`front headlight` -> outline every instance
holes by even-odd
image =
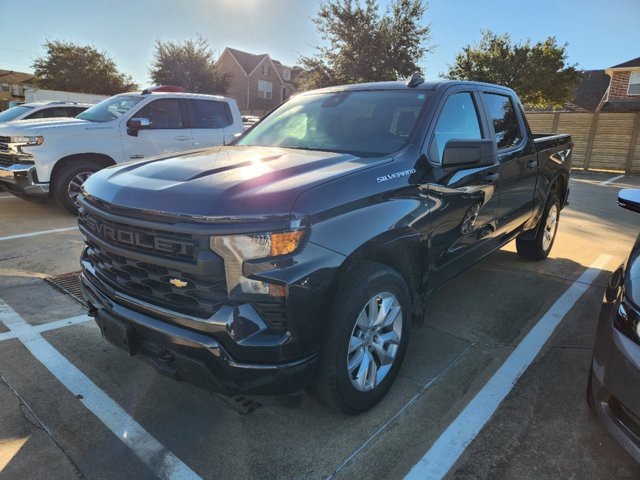
[[[12,136],[11,139],[11,143],[19,143],[29,145],[41,145],[44,140],[43,136]]]
[[[303,239],[306,230],[298,229],[292,231],[245,235],[213,236],[210,241],[210,248],[222,257],[225,263],[225,272],[228,291],[231,296],[238,286],[241,292],[265,294],[269,294],[269,284],[244,277],[242,268],[244,261],[265,258],[277,257],[296,252]]]

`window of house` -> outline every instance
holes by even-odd
[[[2,83],[1,87],[2,91],[7,92],[9,91],[9,84],[7,83]]]
[[[429,151],[430,160],[439,164],[442,162],[442,155],[447,142],[453,139],[467,140],[476,139],[481,139],[482,135],[476,107],[471,93],[467,92],[462,92],[453,94],[447,99],[438,119]],[[408,115],[403,112],[403,115]]]
[[[498,150],[507,149],[515,146],[520,143],[521,139],[523,138],[515,109],[509,96],[490,93],[482,93],[484,101],[488,109],[489,116],[493,124]]]
[[[151,102],[135,114],[133,118],[147,118],[150,122],[149,129],[179,129],[183,128],[183,123],[179,99],[160,99]]]
[[[272,99],[272,86],[273,86],[272,82],[262,80],[258,80],[258,97],[268,99]]]
[[[283,80],[288,81],[290,80],[290,70],[285,68],[282,71],[282,76]]]
[[[628,91],[628,95],[640,95],[640,72],[632,72],[629,79]]]
[[[265,75],[269,75],[270,72],[268,64],[265,62],[263,62],[261,67],[262,69],[262,74]]]

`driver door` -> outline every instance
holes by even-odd
[[[492,164],[458,165],[443,165],[443,151],[450,140],[476,140],[492,138],[482,113],[482,104],[475,90],[463,89],[450,92],[440,109],[435,126],[428,143],[428,159],[433,165],[433,178],[427,189],[431,207],[429,289],[434,288],[466,268],[491,250],[495,241],[498,209],[498,157],[489,159]]]
[[[124,158],[131,159],[139,159],[193,149],[193,138],[191,129],[187,127],[185,110],[181,100],[176,98],[154,100],[141,108],[129,118],[145,118],[149,120],[149,125],[137,131],[135,136],[125,125],[122,135],[124,154]]]

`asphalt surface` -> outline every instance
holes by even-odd
[[[616,207],[617,190],[624,187],[640,187],[639,177],[625,177],[607,185],[602,183],[616,174],[577,173],[571,182],[570,206],[562,212],[558,236],[549,260],[531,263],[517,257],[513,243],[494,253],[446,285],[430,299],[424,327],[414,330],[403,367],[393,389],[379,406],[359,417],[346,417],[327,410],[307,394],[298,399],[254,398],[261,406],[251,413],[241,415],[227,400],[156,374],[151,368],[105,342],[94,323],[83,317],[83,306],[45,281],[45,277],[77,270],[82,243],[74,218],[52,205],[35,204],[0,193],[0,479],[147,478],[178,476],[176,464],[187,478],[403,478],[456,419],[553,304],[602,253],[610,256],[605,267],[563,318],[551,338],[448,472],[448,478],[576,478],[640,478],[640,468],[587,411],[584,398],[599,306],[608,273],[625,259],[640,228],[640,216]],[[147,442],[131,440],[142,431]]]

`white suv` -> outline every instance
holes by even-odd
[[[49,101],[47,102],[39,102],[25,103],[0,112],[0,123],[21,120],[43,119],[47,118],[74,117],[92,106],[92,103],[84,103],[61,101]]]
[[[121,162],[225,144],[243,131],[241,115],[234,99],[211,95],[180,93],[172,88],[162,87],[154,90],[116,95],[101,102],[73,118],[26,121],[0,125],[0,185],[17,196],[35,199],[55,198],[59,204],[71,212],[77,211],[76,198],[84,181],[93,173],[101,169]]]

